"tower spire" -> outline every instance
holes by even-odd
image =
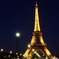
[[[30,43],[29,44],[27,49],[23,55],[25,59],[27,57],[33,58],[31,57],[35,56],[34,53],[35,55],[34,51],[35,52],[39,54],[43,53],[42,54],[41,56],[40,54],[41,58],[44,54],[44,56],[50,56],[48,57],[52,56],[49,50],[47,49],[46,44],[43,39],[42,34],[42,32],[40,30],[39,18],[38,11],[38,5],[36,1],[35,12],[35,22],[33,35]],[[34,49],[34,50],[33,51],[33,49]]]
[[[36,1],[35,12],[35,20],[34,31],[40,31],[40,27],[39,20],[38,8],[38,5]]]

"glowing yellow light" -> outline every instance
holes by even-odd
[[[7,56],[10,57],[10,55]]]
[[[19,57],[19,56],[20,55],[16,56]]]
[[[39,57],[41,58],[41,56],[35,51],[34,53]]]
[[[32,56],[33,52],[34,53],[39,57],[41,57],[36,51],[35,52],[33,48],[31,52],[31,48],[30,47],[34,45],[35,43],[36,45],[36,40],[35,33],[32,37],[31,43],[28,45],[28,49],[26,51],[23,56],[25,57]],[[40,27],[39,18],[38,9],[38,5],[36,3],[35,12],[35,22],[34,29],[34,33],[36,31],[40,32]],[[39,35],[39,37],[41,45],[44,45],[45,47],[45,43],[42,37],[42,35]],[[45,54],[46,52],[47,56],[51,56],[51,54],[47,48],[44,48],[44,52]],[[31,45],[30,46],[30,44],[31,44]],[[30,49],[29,50],[29,48],[30,48]]]
[[[36,50],[32,49],[33,52]]]
[[[36,53],[36,52],[37,51],[33,52]]]
[[[12,54],[12,51],[10,51],[10,54]]]
[[[34,31],[40,31],[39,19],[38,11],[38,7],[35,7],[35,22]],[[36,6],[38,6],[37,3]]]
[[[20,59],[18,56],[17,59]]]
[[[41,35],[40,38],[40,42],[44,45],[45,45],[44,41]]]
[[[44,48],[45,52],[46,52],[47,56],[51,56],[51,55],[50,51],[46,48]]]
[[[20,33],[16,33],[16,37],[19,37],[20,35]]]
[[[38,6],[37,2],[36,1],[36,6]]]
[[[29,53],[30,49],[27,49],[25,53],[22,55],[25,57],[29,56],[28,55],[28,51]]]
[[[36,43],[35,39],[37,39],[33,36],[31,41],[31,45],[34,45]]]
[[[0,50],[3,51],[3,49]]]
[[[20,57],[22,55],[20,52]]]
[[[28,44],[29,49],[30,48],[30,44]]]
[[[16,52],[16,55],[18,55],[18,52]]]

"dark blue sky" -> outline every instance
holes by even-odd
[[[16,50],[16,41],[17,37],[16,39],[15,34],[16,32],[20,32],[21,34],[20,38],[19,39],[19,43],[18,47],[19,45],[19,50],[20,52],[24,52],[27,47],[27,45],[30,41],[31,39],[34,26],[34,14],[35,4],[36,0],[23,0],[19,1],[21,0],[17,1],[17,0],[16,1],[11,0],[9,1],[0,1],[0,48],[4,48],[4,51],[9,51],[10,49],[14,51]],[[38,0],[39,9],[40,19],[41,31],[42,29],[43,37],[44,39],[47,44],[48,49],[53,53],[58,54],[59,52],[59,45],[58,47],[59,43],[59,0]]]

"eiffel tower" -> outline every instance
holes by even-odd
[[[43,54],[43,55],[50,56],[51,56],[51,54],[49,50],[48,50],[46,46],[48,45],[44,42],[42,35],[42,33],[40,27],[39,19],[38,8],[38,4],[36,2],[35,11],[35,22],[33,35],[31,41],[28,45],[28,47],[24,54],[22,55],[25,57],[29,57],[27,56],[32,57],[34,53],[39,53],[39,52]]]

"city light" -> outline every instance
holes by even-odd
[[[18,52],[16,52],[16,55],[18,55]]]
[[[21,56],[22,56],[21,52],[20,55]]]
[[[18,31],[16,34],[16,37],[20,37],[20,33]]]
[[[12,54],[12,51],[10,51],[10,54]]]
[[[34,53],[39,57],[41,58],[41,56],[35,51]]]
[[[7,56],[10,57],[10,55]]]
[[[29,49],[30,48],[30,44],[28,44]]]
[[[3,49],[0,50],[3,51]]]
[[[31,50],[34,52],[34,49]]]
[[[19,56],[20,55],[16,56],[19,57]]]

